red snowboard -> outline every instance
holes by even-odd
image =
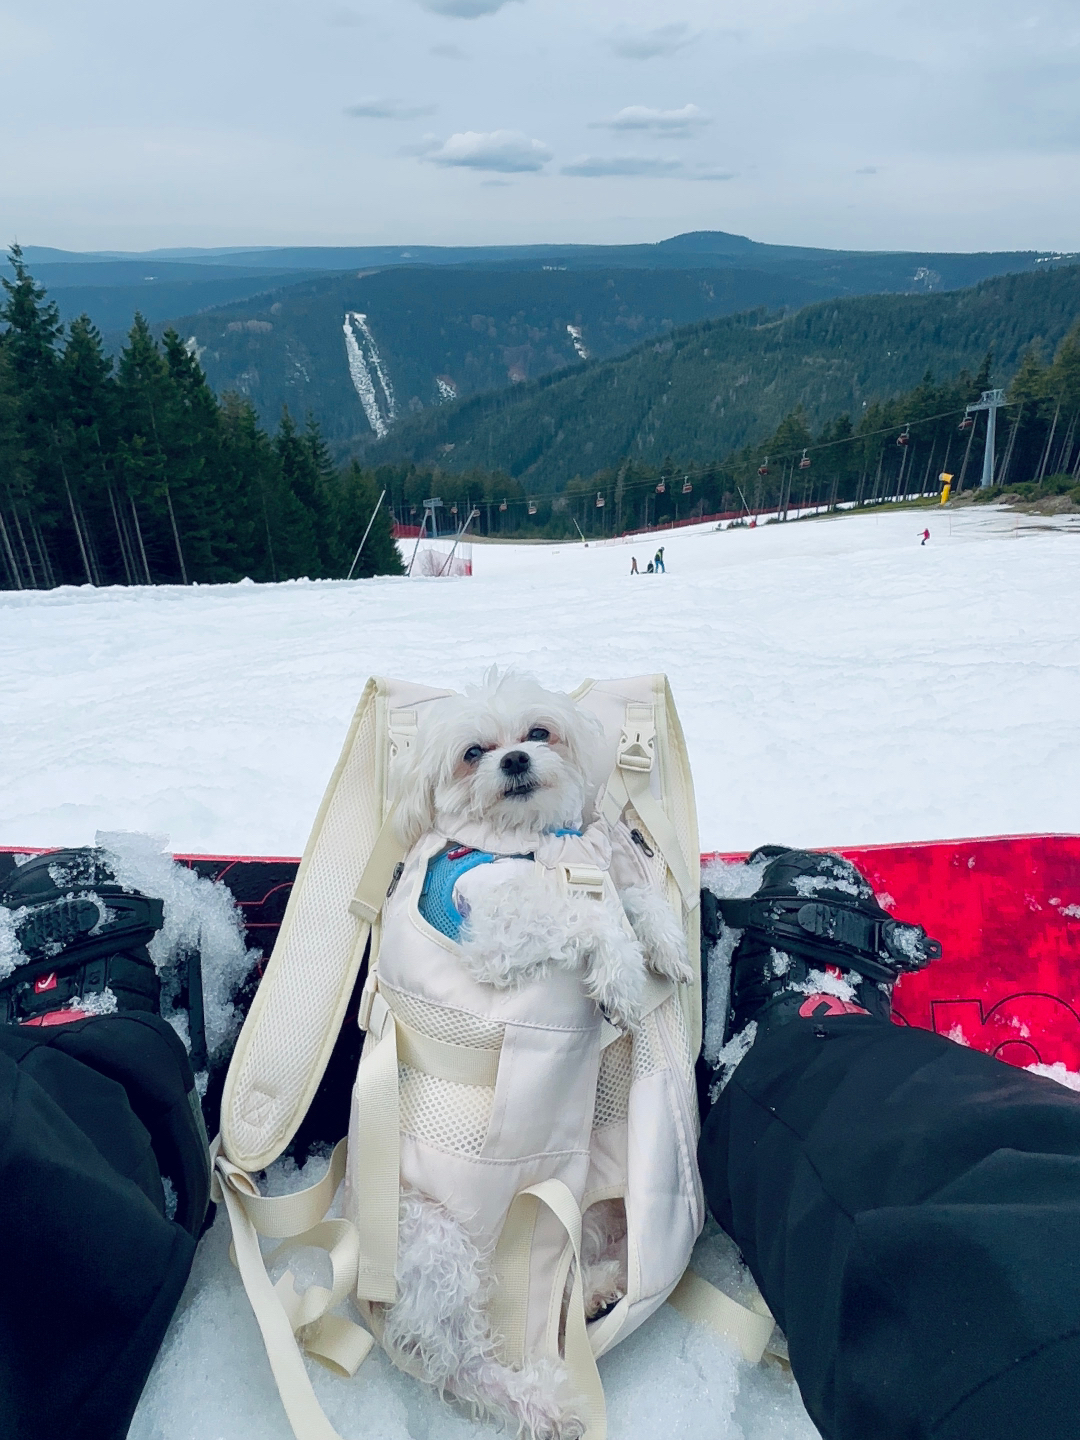
[[[1069,1071],[1080,1072],[1080,836],[1047,835],[1006,837],[843,849],[843,853],[868,877],[884,907],[898,918],[922,924],[931,936],[941,941],[944,955],[920,973],[903,977],[895,991],[894,1012],[899,1022],[936,1031],[1016,1065],[1063,1063]]]
[[[1007,837],[844,849],[844,853],[867,875],[886,908],[899,919],[921,923],[943,946],[943,957],[919,974],[905,977],[896,990],[895,1011],[900,1022],[932,1029],[1018,1065],[1063,1063],[1069,1071],[1080,1072],[1080,835]],[[250,944],[269,956],[299,862],[292,858],[176,856],[202,874],[221,880],[233,891],[245,917]],[[0,879],[14,863],[15,850],[0,848]]]

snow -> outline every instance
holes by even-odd
[[[192,951],[200,953],[203,987],[205,1038],[211,1060],[232,1044],[241,1022],[230,997],[252,968],[252,955],[246,950],[242,918],[228,888],[175,863],[165,850],[166,836],[98,831],[93,842],[104,850],[117,881],[125,888],[163,900],[163,925],[148,944],[148,951],[163,981],[162,1010],[190,1048],[186,1011],[172,1009],[180,980],[181,961]]]
[[[800,845],[853,844],[1007,832],[1075,830],[1080,761],[1073,730],[1080,707],[1080,543],[1068,516],[1031,524],[999,509],[930,516],[931,543],[919,547],[925,512],[886,512],[722,532],[707,526],[605,545],[475,545],[472,577],[62,591],[0,594],[0,737],[5,758],[0,843],[23,847],[91,844],[100,828],[119,851],[122,831],[164,832],[177,852],[299,855],[366,676],[376,672],[453,686],[495,662],[519,664],[554,686],[572,687],[582,678],[665,670],[671,678],[695,769],[704,847],[738,852],[768,841]],[[192,1276],[130,1433],[133,1440],[287,1440],[289,1433],[219,1219],[200,1246]],[[668,1308],[603,1361],[614,1439],[814,1440],[790,1376],[775,1361],[750,1369],[721,1343]],[[464,1440],[491,1435],[374,1353],[349,1383],[318,1370],[315,1388],[340,1434],[380,1440]],[[227,916],[176,890],[177,938],[192,924],[217,924],[225,971],[232,951]],[[694,1262],[705,1275],[738,1277],[738,1262],[723,1236],[710,1227]],[[663,542],[668,574],[629,576],[630,554],[642,563]],[[132,878],[163,860],[153,847],[122,856]]]
[[[838,845],[1075,828],[1080,769],[1074,718],[1080,711],[1080,542],[1065,521],[1025,529],[1013,514],[980,508],[929,519],[932,541],[918,546],[923,512],[876,513],[730,531],[676,531],[615,545],[474,545],[472,578],[427,578],[144,589],[74,588],[0,595],[0,733],[6,765],[0,804],[0,842],[20,846],[88,843],[97,829],[167,832],[177,851],[298,855],[366,677],[379,672],[446,685],[476,676],[493,660],[529,668],[551,685],[571,687],[584,677],[667,670],[680,708],[697,784],[703,848],[738,851],[765,842]],[[649,555],[664,542],[668,574],[629,576],[629,557]]]

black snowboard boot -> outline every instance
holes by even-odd
[[[163,900],[122,887],[100,849],[86,848],[44,853],[13,870],[0,887],[0,943],[0,1023],[14,1027],[0,1038],[0,1052],[43,1075],[56,1053],[122,1085],[129,1109],[147,1131],[158,1173],[143,1180],[148,1194],[164,1207],[162,1176],[172,1186],[175,1221],[196,1237],[204,1223],[209,1200],[208,1143],[193,1072],[183,1041],[159,1013],[161,983],[146,946],[163,925]],[[93,1110],[96,1091],[88,1083],[85,1106]],[[126,1114],[118,1112],[115,1123],[122,1131]]]
[[[8,946],[14,950],[0,970],[0,1023],[50,1025],[78,1020],[87,1016],[132,1011],[159,1012],[160,981],[146,946],[163,924],[163,901],[121,887],[100,850],[85,848],[44,853],[13,870],[0,890],[0,906],[7,910]]]
[[[725,1045],[746,1033],[753,1021],[756,1035],[793,1019],[863,1013],[890,1020],[892,988],[901,974],[918,970],[941,955],[941,946],[920,927],[895,921],[878,903],[871,886],[850,861],[839,856],[766,845],[748,857],[747,865],[767,861],[758,890],[746,899],[710,897],[724,926],[743,932],[733,952],[729,1006],[724,1035]]]

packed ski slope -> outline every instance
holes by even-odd
[[[696,779],[704,847],[734,850],[767,841],[850,844],[1077,827],[1080,764],[1075,722],[1080,709],[1080,523],[1044,521],[981,508],[953,513],[876,513],[733,531],[681,531],[605,546],[475,546],[472,578],[30,592],[0,595],[0,727],[5,773],[0,795],[0,844],[85,843],[98,828],[165,832],[176,851],[298,855],[362,686],[372,672],[456,685],[495,662],[528,668],[553,686],[571,686],[584,677],[667,670],[683,717]],[[659,542],[666,546],[667,574],[629,576],[630,555],[643,567]],[[926,522],[933,534],[924,548],[917,537]]]
[[[95,592],[88,589],[0,596],[0,732],[6,764],[0,804],[0,843],[31,846],[91,842],[97,830],[159,831],[180,852],[298,854],[364,680],[373,671],[456,685],[494,662],[528,668],[556,687],[585,677],[666,669],[681,709],[697,780],[703,844],[731,851],[766,841],[855,843],[1027,830],[1077,830],[1080,762],[1074,731],[1080,707],[1080,525],[982,510],[949,515],[896,512],[721,533],[706,529],[601,546],[476,546],[473,578]],[[667,1308],[603,1362],[613,1440],[811,1440],[815,1434],[788,1375],[775,1362],[751,1369],[710,1336]],[[287,1440],[288,1432],[220,1220],[200,1245],[193,1275],[133,1426],[134,1440]],[[493,1433],[445,1406],[375,1353],[351,1382],[318,1373],[315,1386],[332,1422],[348,1440],[465,1440]],[[723,1237],[706,1236],[694,1264],[713,1279],[734,1274]],[[643,564],[664,543],[667,574],[629,576],[630,555]],[[274,1185],[292,1189],[297,1177],[279,1170]]]

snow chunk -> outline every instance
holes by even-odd
[[[799,875],[794,877],[793,883],[798,895],[803,898],[810,898],[824,890],[837,891],[850,894],[858,899],[863,893],[863,889],[846,878],[820,875]]]
[[[1051,1079],[1074,1091],[1080,1091],[1080,1073],[1069,1071],[1061,1061],[1052,1064],[1036,1063],[1025,1067],[1028,1072]]]
[[[821,994],[828,994],[850,1003],[856,1003],[856,986],[861,979],[857,972],[851,971],[842,976],[838,976],[811,968],[808,972],[805,981],[791,983],[791,989],[808,995]]]
[[[787,974],[790,970],[793,963],[793,956],[771,947],[770,952],[773,974],[779,977]]]
[[[751,1020],[742,1030],[735,1035],[718,1051],[713,1069],[718,1072],[716,1078],[710,1086],[710,1100],[713,1104],[729,1082],[738,1066],[752,1047],[757,1033],[757,1021]]]
[[[100,992],[92,993],[84,997],[74,997],[65,1005],[65,1009],[78,1011],[87,1016],[102,1016],[116,1013],[118,1009],[117,997],[110,987],[106,987]]]
[[[704,1018],[703,1057],[714,1069],[719,1062],[730,996],[732,955],[744,931],[726,926],[721,920],[721,935],[707,957],[707,1012]],[[767,861],[763,860],[752,865],[716,859],[708,863],[702,870],[702,885],[719,898],[748,898],[759,888]]]
[[[240,1020],[231,998],[240,982],[249,974],[255,955],[246,949],[242,919],[229,889],[174,861],[164,849],[167,837],[127,832],[98,832],[95,843],[105,851],[107,860],[121,886],[164,901],[164,924],[148,945],[149,954],[163,980],[163,1014],[170,1020],[169,1003],[179,992],[181,963],[195,949],[201,954],[207,1050],[212,1058],[229,1044],[239,1029]],[[173,1024],[187,1044],[188,1037],[179,1025]]]
[[[18,939],[18,927],[22,920],[29,912],[28,907],[21,907],[13,911],[0,905],[0,981],[8,978],[18,966],[26,963],[29,958],[22,949]]]

